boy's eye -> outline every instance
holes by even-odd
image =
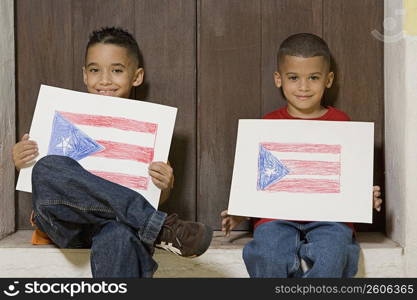
[[[91,68],[90,67],[89,72],[94,73],[98,72],[99,70],[96,68]]]
[[[293,81],[297,80],[297,76],[289,76],[288,78],[289,80]]]
[[[114,69],[113,72],[117,73],[121,73],[124,71],[121,69]]]
[[[321,78],[318,76],[313,76],[315,75],[311,76],[310,75],[310,80],[318,80]]]

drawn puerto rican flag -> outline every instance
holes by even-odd
[[[154,147],[158,128],[157,124],[119,117],[94,115],[56,111],[54,117],[48,151],[48,155],[62,155],[70,157],[80,162],[85,169],[92,173],[105,179],[135,190],[147,190],[149,181],[148,168],[154,157]]]
[[[340,193],[341,157],[341,145],[313,144],[279,143],[259,143],[258,170],[257,190],[272,192],[305,193]]]

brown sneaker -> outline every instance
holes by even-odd
[[[155,243],[155,247],[169,251],[177,255],[185,257],[197,257],[204,253],[208,248],[212,239],[212,229],[207,225],[198,222],[184,221],[179,219],[177,214],[172,214],[167,217],[159,235]]]

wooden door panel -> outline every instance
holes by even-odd
[[[56,0],[33,1],[17,0],[16,5],[16,65],[17,87],[16,91],[17,135],[18,140],[25,133],[29,131],[40,85],[45,84],[67,88],[73,88],[72,82],[73,70],[71,15],[72,8],[71,0],[55,1]],[[32,209],[31,194],[24,192],[16,192],[17,220],[16,225],[18,229],[31,228],[29,217]]]
[[[247,0],[241,1],[209,1],[201,0],[199,8],[199,45],[198,106],[197,116],[198,120],[198,195],[197,212],[198,220],[209,224],[218,230],[220,225],[220,211],[227,208],[234,158],[238,119],[242,118],[259,118],[261,105],[260,99],[261,89],[261,81],[259,64],[261,57],[261,13],[260,1]]]
[[[350,1],[338,0],[324,0],[323,5],[324,18],[323,23],[324,29],[323,36],[328,43],[334,58],[336,73],[334,86],[327,95],[326,102],[335,106],[346,112],[353,121],[366,121],[375,123],[374,184],[381,185],[384,189],[384,156],[383,152],[384,138],[384,116],[383,43],[373,37],[371,33],[375,29],[383,33],[382,27],[384,14],[382,1],[368,0],[354,0]],[[357,229],[361,231],[385,231],[385,214],[383,210],[381,213],[374,213],[374,220],[372,225],[359,224]]]
[[[192,0],[165,0],[161,1],[147,0],[135,2],[135,33],[144,57],[145,77],[145,86],[136,90],[136,98],[171,106],[178,108],[174,134],[172,142],[169,160],[174,170],[175,180],[174,187],[170,199],[160,208],[165,211],[179,213],[180,217],[191,220],[196,219],[196,102],[196,2]]]
[[[96,0],[82,1],[78,0],[56,1],[52,0],[32,1],[18,0],[16,5],[17,17],[17,63],[19,67],[17,71],[18,134],[21,135],[29,129],[35,105],[40,83],[78,90],[85,91],[82,75],[86,45],[91,31],[106,26],[120,26],[130,31],[138,40],[140,48],[146,51],[146,61],[150,71],[145,70],[146,84],[135,91],[134,96],[140,99],[152,98],[151,101],[179,107],[179,111],[170,159],[174,166],[177,179],[172,198],[177,200],[170,201],[165,209],[178,212],[181,216],[190,219],[195,219],[195,167],[196,163],[195,144],[196,135],[195,114],[196,107],[195,60],[196,37],[195,30],[195,2],[191,0],[175,1]],[[31,228],[28,220],[31,209],[31,194],[18,192],[17,197],[18,215],[18,228]]]

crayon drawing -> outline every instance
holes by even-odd
[[[373,149],[373,123],[365,122],[355,122],[303,120],[239,120],[235,157],[228,209],[229,214],[242,216],[285,220],[314,221],[353,222],[372,223]]]
[[[31,127],[29,134],[31,139],[37,142],[39,150],[38,160],[47,155],[58,155],[67,156],[77,161],[84,169],[98,176],[136,191],[146,198],[157,209],[161,190],[153,184],[148,171],[149,165],[154,161],[167,161],[177,112],[176,108],[154,103],[79,92],[49,86],[41,85]],[[27,192],[32,192],[31,179],[33,165],[21,170],[19,176],[16,189]]]
[[[274,192],[303,193],[340,193],[341,151],[341,145],[314,144],[280,143],[266,143],[264,142],[259,144],[257,189],[261,191]]]

